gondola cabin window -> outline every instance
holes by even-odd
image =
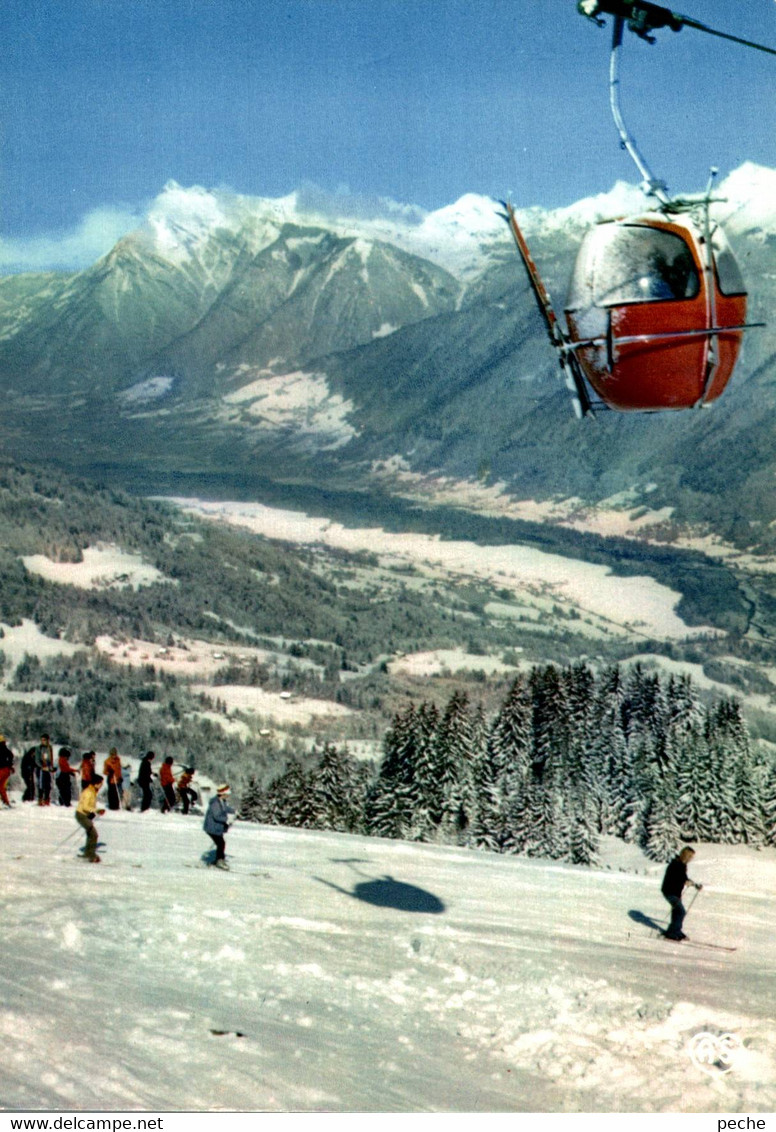
[[[746,287],[738,264],[732,252],[722,229],[717,227],[712,236],[712,246],[719,290],[722,295],[731,296],[746,294]]]
[[[691,299],[698,295],[700,288],[700,275],[690,248],[682,236],[656,228],[612,223],[602,225],[588,234],[580,254],[569,296],[568,309],[593,305],[603,308],[633,303]]]

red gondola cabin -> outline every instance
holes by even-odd
[[[710,227],[710,238],[687,216],[674,218],[658,212],[599,224],[586,235],[577,258],[566,308],[568,329],[581,370],[598,396],[613,409],[642,411],[690,408],[710,403],[721,395],[732,373],[741,344],[747,297],[739,269],[720,227]]]

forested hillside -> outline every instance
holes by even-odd
[[[690,678],[662,680],[637,666],[627,673],[613,666],[596,675],[586,664],[570,668],[542,667],[516,679],[492,719],[463,692],[455,692],[442,711],[432,702],[413,703],[394,717],[378,774],[372,779],[345,751],[327,744],[311,772],[292,762],[264,793],[254,780],[244,797],[243,812],[256,820],[419,841],[466,845],[501,852],[566,860],[576,864],[595,864],[599,835],[611,834],[640,846],[653,860],[670,860],[680,840],[776,845],[776,761],[756,763],[739,701],[728,699],[703,707]]]
[[[152,749],[232,781],[248,812],[265,820],[414,838],[450,840],[508,851],[540,852],[580,861],[594,858],[597,835],[616,832],[657,853],[681,834],[758,841],[772,825],[768,746],[753,760],[741,702],[730,699],[732,690],[749,691],[761,705],[773,688],[756,658],[769,649],[735,632],[692,640],[644,640],[561,607],[551,591],[524,598],[468,573],[449,575],[318,545],[293,545],[47,470],[0,466],[0,660],[0,723],[17,752],[44,731],[74,750],[118,748],[127,755]],[[469,671],[415,676],[407,654],[432,655],[434,649],[462,657]],[[720,569],[716,607],[710,566],[701,597],[709,614],[740,601],[734,578]],[[662,655],[668,665],[690,660],[707,685],[697,688],[687,676],[666,677],[653,667]],[[472,530],[484,543],[507,537],[505,525],[471,518]],[[569,534],[565,550],[601,554],[605,543]],[[769,713],[749,708],[758,738],[773,738]],[[117,564],[110,574],[89,573],[101,554]],[[658,575],[675,552],[658,550],[652,566]],[[689,579],[702,560],[690,554],[682,566]],[[623,569],[631,573],[630,546],[622,542]],[[299,715],[280,713],[293,696]],[[520,528],[528,539],[539,534],[528,524]],[[637,664],[647,652],[650,668]]]

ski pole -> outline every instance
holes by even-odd
[[[76,828],[59,843],[55,847],[54,851],[56,851],[63,846],[68,842],[80,832],[80,827],[76,825]]]
[[[685,918],[689,912],[700,890],[700,886],[696,886],[695,890],[691,898],[688,902],[685,914]]]

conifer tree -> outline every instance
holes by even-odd
[[[452,696],[443,714],[437,731],[436,758],[437,773],[442,795],[442,810],[441,829],[445,839],[460,842],[466,841],[467,832],[474,816],[474,803],[475,795],[473,775],[476,758],[473,721],[466,692],[455,691]]]
[[[728,704],[726,719],[727,732],[731,737],[733,764],[733,808],[732,831],[734,841],[761,847],[766,839],[763,818],[763,806],[760,789],[760,779],[755,770],[748,730],[743,715],[743,709],[739,700],[730,700]]]
[[[676,818],[683,838],[687,841],[702,837],[705,826],[704,814],[708,811],[707,797],[713,788],[708,776],[709,764],[702,711],[688,675],[670,678],[666,696],[667,716],[665,745],[674,768],[677,802]]]
[[[532,777],[527,783],[523,792],[520,824],[516,832],[516,847],[518,851],[532,857],[546,856],[548,844],[546,825],[547,815],[545,807],[545,790],[537,779]]]
[[[627,744],[623,713],[625,694],[623,679],[619,667],[613,665],[604,672],[599,682],[594,710],[594,728],[591,752],[597,785],[598,827],[601,833],[615,833],[617,827],[620,807],[618,797],[627,764]]]
[[[571,829],[569,841],[569,859],[571,863],[590,866],[598,863],[598,839],[595,827],[595,814],[588,795],[582,788],[578,788],[572,793],[570,801]]]
[[[776,763],[771,763],[765,774],[762,789],[762,800],[764,833],[765,843],[770,846],[776,845]]]
[[[670,861],[676,853],[680,837],[680,833],[675,814],[675,799],[657,782],[647,807],[644,824],[644,835],[643,848],[647,855],[654,860],[664,862]]]
[[[713,785],[713,795],[710,801],[710,829],[703,831],[710,840],[726,843],[732,843],[740,839],[740,823],[737,807],[735,780],[736,765],[743,748],[745,729],[735,700],[726,699],[720,702],[708,713],[706,733],[709,751],[710,775]]]
[[[316,814],[316,823],[319,828],[348,833],[360,832],[363,820],[363,807],[362,788],[355,761],[347,751],[341,750],[331,743],[326,743],[321,754],[313,777],[314,789],[314,806]]]
[[[405,711],[396,716],[384,740],[384,755],[376,782],[369,791],[365,809],[368,829],[373,835],[400,839],[405,837],[412,824],[412,805],[417,722],[417,711],[412,703]]]
[[[316,814],[314,799],[314,789],[309,777],[297,760],[292,760],[281,775],[274,779],[267,790],[266,803],[267,821],[274,824],[304,828],[309,828],[315,826]]]
[[[247,786],[241,795],[240,810],[241,816],[250,821],[257,822],[267,821],[267,801],[265,793],[261,788],[256,777],[251,774]]]
[[[553,664],[540,669],[534,669],[531,674],[531,685],[533,705],[533,718],[532,722],[533,740],[532,760],[534,777],[554,790],[566,776],[571,744],[570,708],[567,697],[565,684],[558,669]]]
[[[436,754],[437,732],[439,725],[439,712],[434,704],[423,701],[417,711],[413,733],[413,774],[410,787],[411,837],[416,840],[431,840],[442,819],[443,799],[441,785],[437,776]]]
[[[567,765],[568,782],[591,794],[595,794],[596,784],[593,760],[590,756],[593,736],[595,696],[595,678],[593,673],[585,664],[577,664],[563,673],[568,708],[569,746]]]
[[[529,690],[525,678],[519,675],[513,682],[506,699],[493,722],[484,746],[474,765],[473,773],[476,808],[474,839],[476,844],[502,852],[510,850],[514,841],[512,828],[514,800],[525,781],[530,766],[531,750],[531,706]]]

